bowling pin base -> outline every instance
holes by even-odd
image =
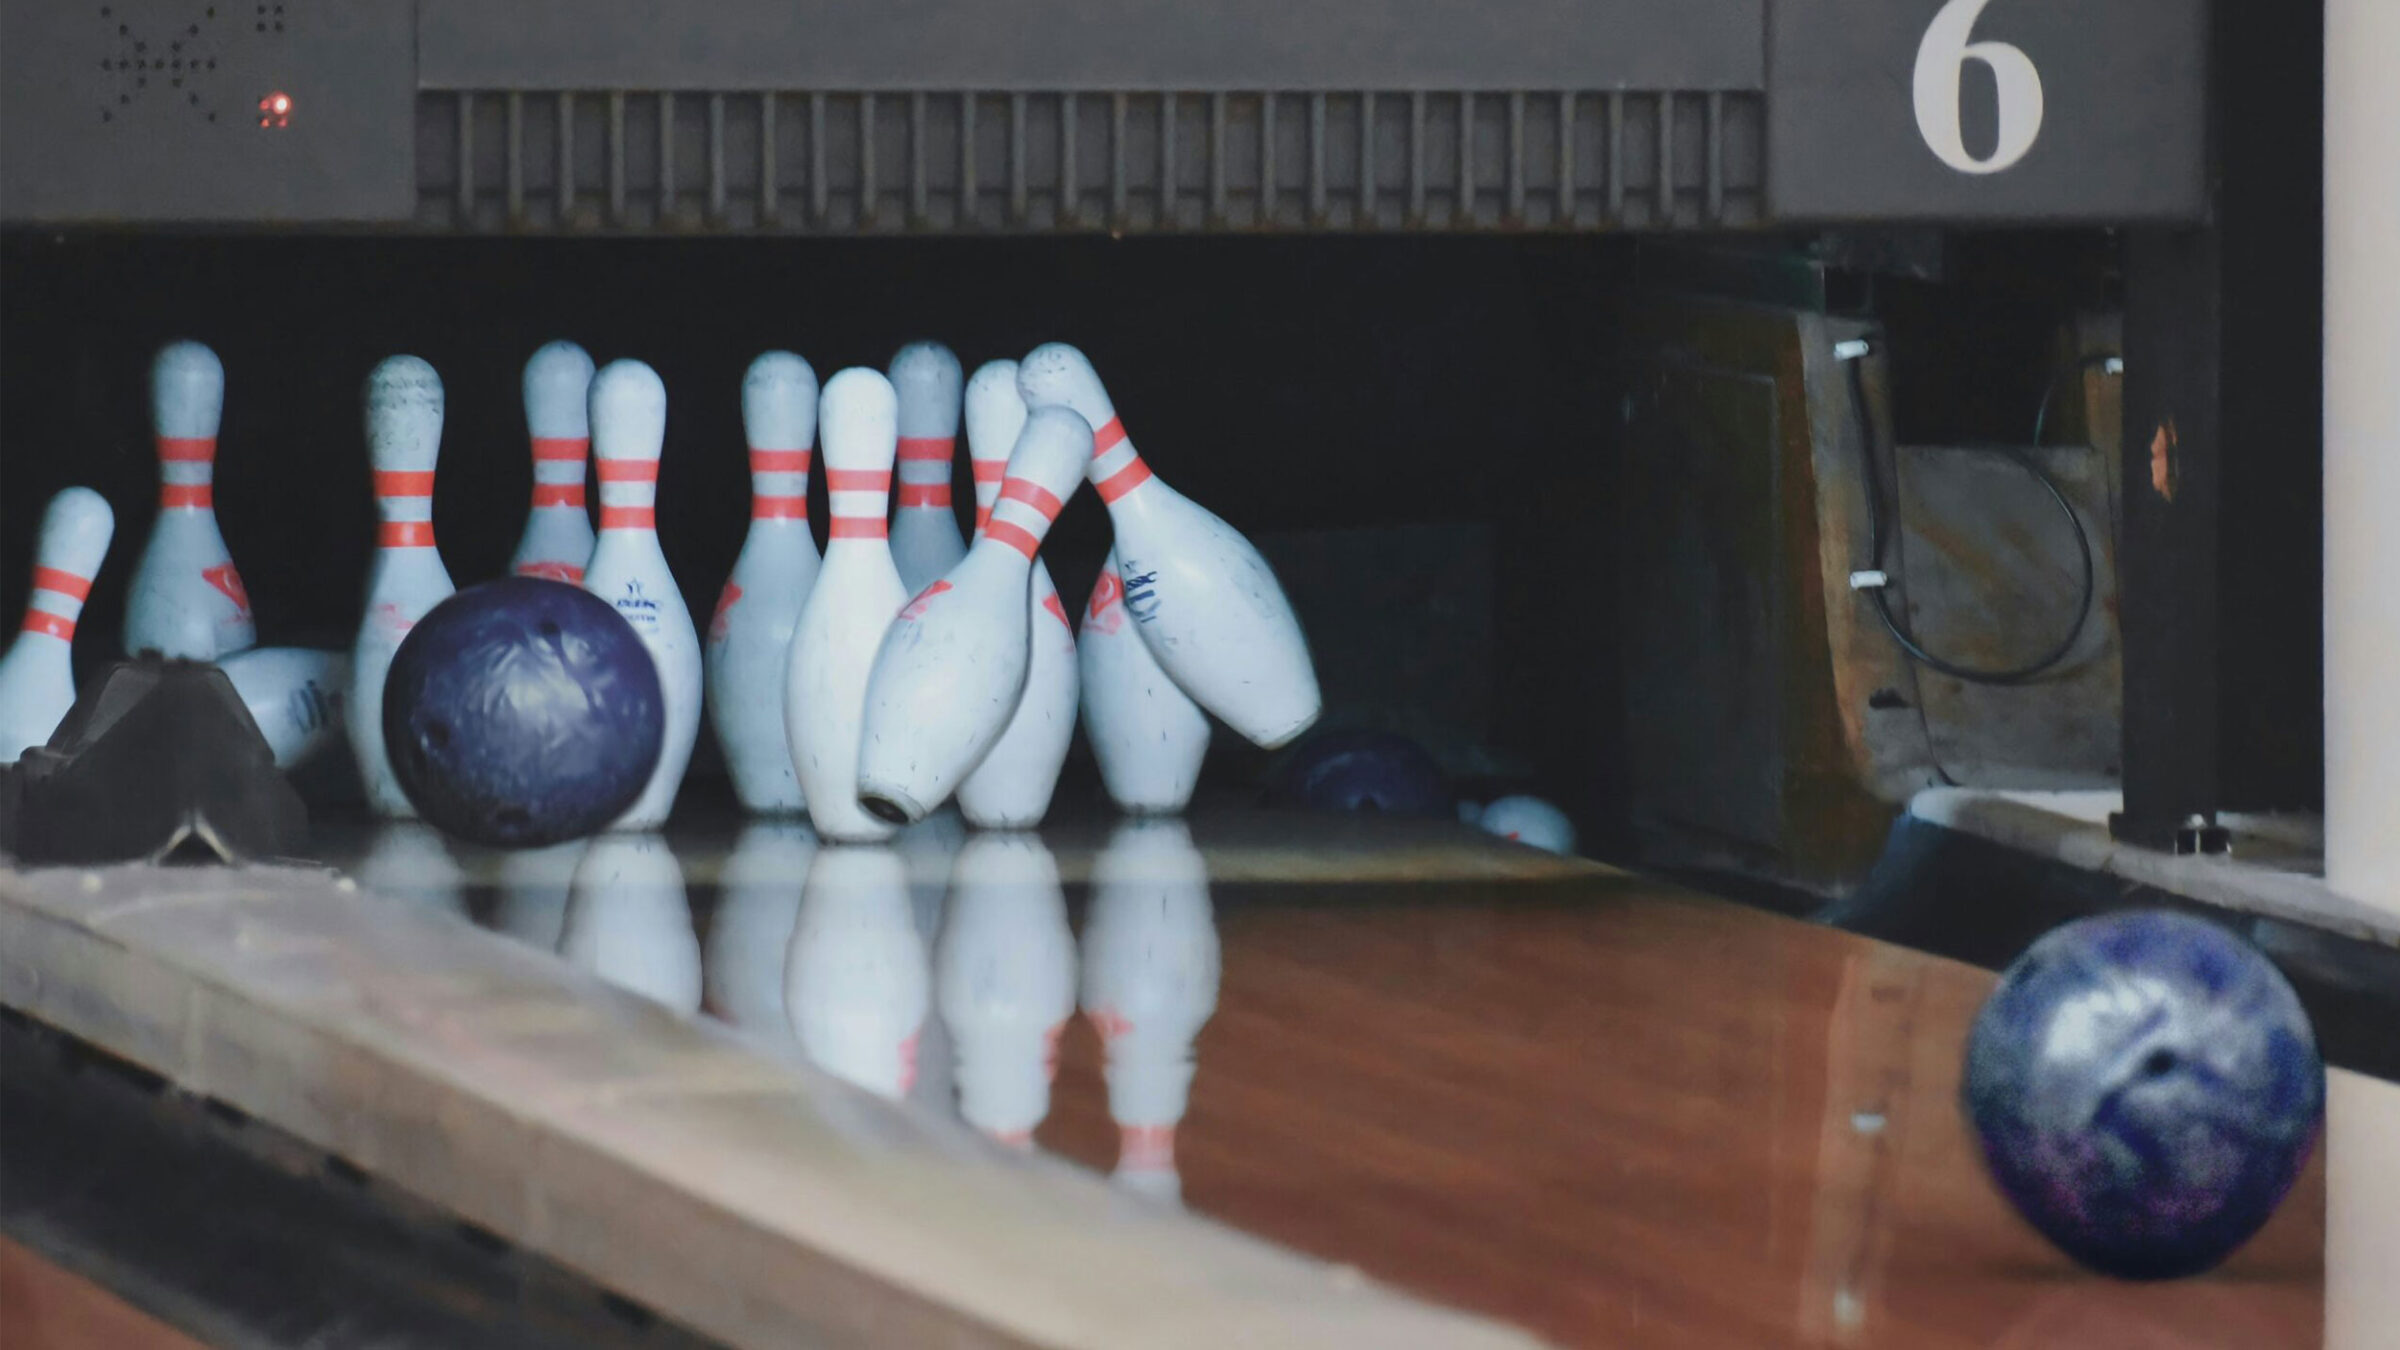
[[[930,813],[930,808],[917,802],[902,790],[861,781],[858,798],[862,808],[877,819],[896,825],[916,824]]]

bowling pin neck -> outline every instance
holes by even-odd
[[[844,540],[888,540],[887,510],[893,474],[887,470],[827,468],[826,477],[830,508],[829,549]]]
[[[808,484],[814,449],[762,449],[753,447],[748,452],[753,494],[751,512],[754,530],[762,525],[806,528]]]
[[[952,464],[956,439],[946,437],[900,437],[897,444],[898,495],[898,509],[936,509],[946,512],[952,508]]]
[[[1002,484],[978,538],[977,548],[1005,549],[1031,562],[1063,506],[1061,499],[1040,485],[1018,477],[1009,477]]]
[[[1006,460],[1002,458],[973,460],[974,489],[976,505],[975,533],[980,536],[997,501],[1006,475]]]
[[[1120,419],[1113,416],[1095,430],[1093,456],[1086,474],[1104,502],[1111,505],[1152,478],[1151,472],[1126,434]]]
[[[28,637],[39,635],[70,644],[91,584],[90,579],[60,568],[38,565],[33,572],[32,586],[21,630]]]
[[[656,458],[604,458],[597,464],[600,493],[599,529],[603,535],[619,532],[654,533],[656,488],[659,462]]]
[[[397,470],[377,470],[374,475],[374,485],[380,522],[378,542],[383,549],[432,548],[434,543],[432,516],[433,471]]]
[[[589,448],[589,436],[565,436],[551,437],[535,435],[531,441],[533,476],[532,506],[535,510],[566,509],[581,512],[586,509],[586,464]]]
[[[213,508],[213,470],[216,447],[216,437],[174,437],[161,434],[156,439],[161,481],[161,509],[205,510]]]

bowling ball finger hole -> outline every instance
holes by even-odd
[[[430,749],[438,751],[447,747],[451,737],[450,729],[445,722],[429,722],[425,727],[422,734],[424,742]]]
[[[2147,1055],[2141,1064],[2141,1072],[2144,1077],[2154,1079],[2164,1077],[2171,1073],[2178,1067],[2179,1058],[2174,1051],[2162,1048],[2154,1050]]]
[[[562,630],[555,621],[545,620],[540,623],[538,631],[545,640],[556,641],[562,634]]]

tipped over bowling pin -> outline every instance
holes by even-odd
[[[1004,730],[957,790],[958,803],[967,820],[978,828],[1020,830],[1037,826],[1047,811],[1073,738],[1080,680],[1073,630],[1046,563],[1036,557],[1029,603],[1030,644],[1025,687]],[[1016,387],[1017,362],[999,359],[981,366],[967,384],[965,418],[977,505],[976,530],[979,536],[998,499],[1010,454],[1026,420],[1026,410]]]
[[[299,648],[254,648],[219,659],[217,665],[225,672],[268,743],[278,767],[289,768],[303,762],[345,734],[345,711],[351,666],[350,653]]]
[[[742,386],[742,407],[752,488],[751,526],[711,619],[704,658],[707,710],[738,800],[752,814],[792,814],[805,809],[784,723],[783,690],[786,663],[797,620],[821,565],[808,519],[807,490],[818,420],[819,381],[806,361],[790,352],[770,351],[751,363]]]
[[[1076,952],[1055,860],[1038,836],[1028,833],[978,833],[959,852],[947,914],[935,950],[935,1000],[953,1048],[961,1114],[971,1125],[1006,1144],[1029,1145],[1033,1130],[1048,1113],[1060,1031],[1076,1006]]]
[[[131,655],[150,649],[170,657],[205,660],[255,644],[256,633],[246,592],[218,526],[213,503],[213,471],[224,399],[224,373],[216,354],[201,343],[178,340],[159,350],[152,367],[153,424],[161,477],[160,510],[130,584],[124,620],[124,646]]]
[[[916,1078],[919,1037],[930,1005],[927,947],[910,913],[907,876],[902,858],[888,846],[833,846],[818,850],[806,880],[785,969],[785,1000],[792,1027],[809,1059],[826,1071],[878,1095],[895,1100],[908,1096]]]
[[[1119,565],[1112,550],[1095,583],[1078,637],[1082,721],[1109,796],[1122,810],[1135,815],[1174,814],[1188,806],[1213,733],[1205,713],[1160,667],[1125,609]]]
[[[1125,608],[1160,665],[1199,705],[1263,748],[1279,748],[1306,730],[1321,714],[1322,699],[1304,636],[1278,581],[1258,551],[1230,525],[1156,478],[1129,440],[1103,385],[1082,352],[1064,343],[1040,346],[1020,363],[1019,388],[1029,406],[1061,405],[1073,408],[1095,427],[1095,454],[1087,473],[1110,511]]]
[[[886,511],[896,447],[896,401],[890,381],[874,370],[852,367],[827,381],[821,397],[822,440],[831,517],[823,564],[797,619],[787,664],[783,706],[790,750],[811,821],[819,835],[830,842],[865,843],[890,839],[895,826],[866,812],[858,799],[858,767],[868,675],[885,632],[908,599],[890,553]]]
[[[1471,821],[1486,831],[1503,838],[1562,855],[1573,855],[1576,850],[1576,831],[1570,819],[1555,805],[1538,797],[1527,795],[1509,795],[1492,801],[1477,812]]]
[[[394,776],[383,737],[382,694],[394,653],[418,620],[455,589],[436,548],[431,513],[436,464],[444,420],[444,388],[431,364],[406,355],[387,358],[370,374],[365,387],[366,434],[380,525],[367,588],[366,611],[351,653],[345,729],[357,763],[368,806],[378,816],[405,820],[417,814]]]
[[[1028,605],[1035,554],[1065,501],[1079,484],[1093,439],[1089,425],[1069,408],[1053,407],[1032,410],[1014,448],[998,502],[965,559],[902,608],[883,638],[867,683],[857,791],[867,810],[886,820],[916,821],[943,802],[1003,732],[1024,690],[1033,632]]]
[[[638,360],[618,360],[599,371],[590,387],[590,419],[601,494],[599,535],[583,582],[583,588],[613,605],[641,639],[656,664],[665,704],[665,732],[657,765],[642,793],[611,828],[625,830],[655,829],[666,821],[689,763],[698,732],[703,686],[701,647],[690,613],[661,550],[655,527],[655,503],[666,416],[666,393],[657,372]]]
[[[890,529],[890,547],[904,587],[913,596],[954,567],[966,552],[952,501],[955,448],[961,417],[961,365],[954,353],[940,342],[920,341],[907,344],[893,358],[887,370],[897,398],[897,476],[896,507]]]
[[[113,512],[104,497],[88,488],[72,487],[55,495],[44,513],[36,546],[30,593],[19,634],[0,661],[0,764],[15,763],[26,748],[46,745],[77,697],[71,661],[71,643],[92,582],[105,558],[113,533]]]
[[[682,870],[666,841],[656,834],[608,833],[594,837],[574,871],[558,950],[565,959],[613,984],[683,1013],[697,1012],[701,1002],[702,960]]]
[[[522,375],[522,397],[531,445],[533,484],[529,519],[510,564],[512,574],[580,584],[595,541],[587,509],[586,470],[590,441],[587,399],[594,368],[592,358],[577,344],[561,340],[543,345],[527,362]]]

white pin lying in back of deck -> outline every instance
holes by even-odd
[[[601,496],[599,534],[582,586],[613,605],[645,643],[656,665],[665,702],[665,731],[658,762],[644,791],[611,828],[626,830],[653,829],[666,822],[689,762],[698,732],[703,691],[700,637],[661,549],[655,527],[655,502],[666,415],[666,393],[657,372],[638,360],[619,360],[602,369],[591,382],[589,411]]]
[[[211,349],[197,342],[177,341],[159,350],[152,367],[153,422],[161,477],[160,510],[130,584],[124,620],[124,646],[129,654],[153,649],[169,657],[205,660],[255,644],[256,633],[245,589],[220,531],[213,503],[213,470],[225,393],[223,367]]]
[[[1576,850],[1576,831],[1570,819],[1556,806],[1538,797],[1527,795],[1509,795],[1495,800],[1480,809],[1472,819],[1484,830],[1500,837],[1562,855],[1573,855]]]
[[[1020,390],[1030,406],[1071,406],[1094,425],[1097,447],[1088,474],[1110,511],[1126,609],[1161,666],[1199,705],[1263,748],[1280,748],[1313,724],[1322,710],[1321,696],[1304,636],[1278,581],[1258,551],[1227,523],[1157,479],[1135,451],[1101,382],[1083,352],[1055,342],[1038,348],[1020,363]]]
[[[595,541],[587,509],[586,468],[590,443],[587,396],[594,371],[593,359],[577,344],[561,340],[542,345],[526,363],[522,377],[522,395],[531,448],[533,487],[528,522],[509,566],[512,574],[580,584]]]
[[[708,712],[736,794],[744,809],[759,814],[795,814],[805,808],[786,734],[783,695],[787,658],[798,616],[815,581],[821,562],[808,520],[807,487],[817,429],[819,382],[809,363],[793,353],[772,350],[753,361],[742,383],[742,407],[753,495],[749,532],[715,608],[704,654]]]
[[[796,623],[786,674],[784,712],[791,753],[810,817],[819,835],[831,842],[864,843],[890,839],[895,826],[867,813],[857,800],[860,729],[869,671],[886,629],[909,598],[891,558],[886,511],[896,447],[896,400],[889,380],[869,368],[840,371],[825,384],[821,400],[821,432],[831,518],[823,564]]]
[[[954,567],[966,551],[952,501],[955,449],[961,418],[961,365],[954,353],[940,342],[920,341],[904,345],[889,363],[888,374],[896,392],[898,433],[896,505],[890,529],[890,547],[904,587],[913,596]]]
[[[455,589],[436,548],[430,509],[444,417],[444,389],[431,364],[412,356],[394,356],[380,363],[368,378],[364,392],[366,435],[379,517],[378,544],[369,575],[365,612],[351,655],[345,724],[370,810],[385,818],[413,818],[417,814],[395,778],[383,739],[383,690],[394,653],[418,620]]]
[[[1112,549],[1089,598],[1078,639],[1082,721],[1109,796],[1121,809],[1134,814],[1174,814],[1188,806],[1213,733],[1205,713],[1162,669],[1125,609],[1118,563]]]
[[[0,764],[15,763],[27,747],[45,746],[76,699],[70,646],[92,582],[105,558],[113,533],[113,512],[104,497],[89,488],[71,487],[56,495],[44,512],[36,546],[30,592],[19,634],[0,661]]]
[[[684,874],[663,836],[640,833],[606,833],[593,838],[574,872],[558,950],[565,959],[611,983],[683,1013],[700,1008],[702,984],[700,944],[692,922]]]
[[[1091,427],[1069,408],[1049,407],[1031,412],[1016,443],[996,506],[966,557],[902,608],[883,639],[867,683],[857,791],[863,806],[885,820],[917,821],[944,801],[1005,730],[1024,690],[1033,632],[1029,607],[1034,559],[1043,538],[1082,478],[1092,442]]]
[[[290,768],[309,758],[345,734],[345,712],[350,681],[351,654],[310,648],[254,648],[222,658],[216,663],[225,672],[268,743],[278,767]]]
[[[962,1115],[971,1125],[1006,1144],[1030,1147],[1032,1132],[1048,1113],[1060,1031],[1076,1006],[1076,954],[1055,859],[1039,837],[1030,833],[979,833],[966,842],[958,857],[945,921],[935,948],[935,996],[951,1044]]]
[[[1033,586],[1029,598],[1030,645],[1025,687],[1003,732],[956,790],[960,808],[968,821],[983,829],[1031,829],[1045,816],[1073,737],[1080,682],[1074,632],[1045,562],[1037,557],[1033,564]],[[1009,456],[1026,420],[1026,409],[1016,387],[1017,362],[999,359],[981,366],[966,385],[965,418],[977,505],[976,531],[980,534],[999,496]]]
[[[793,1029],[808,1057],[822,1069],[894,1101],[908,1096],[917,1075],[919,1037],[928,1013],[930,978],[926,945],[912,917],[905,863],[894,849],[884,846],[827,846],[818,850],[807,877],[785,970],[785,1000]]]

